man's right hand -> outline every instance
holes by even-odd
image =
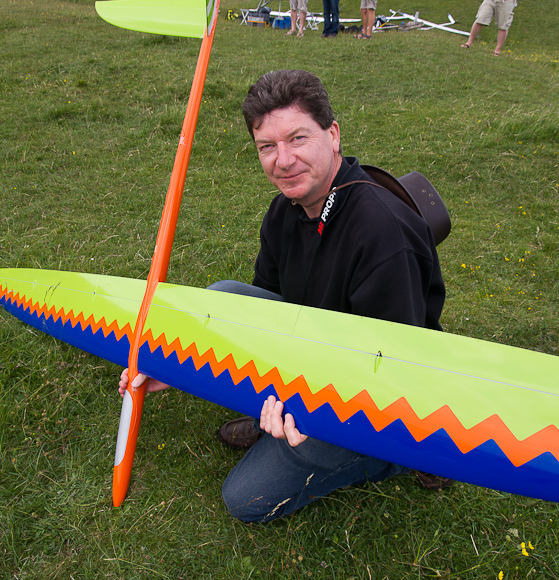
[[[131,386],[135,389],[140,386],[146,381],[146,393],[156,392],[170,388],[170,386],[162,382],[139,373],[133,381]],[[119,392],[122,398],[129,384],[128,368],[125,368],[121,374],[119,384]]]
[[[275,438],[287,440],[291,447],[295,447],[307,440],[307,436],[300,433],[295,424],[294,418],[290,413],[286,413],[284,418],[283,415],[284,404],[271,394],[264,403],[261,413],[260,422],[260,428],[270,434]]]

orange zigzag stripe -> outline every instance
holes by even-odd
[[[55,305],[48,309],[45,304],[41,305],[38,301],[34,303],[31,299],[27,299],[18,293],[15,294],[0,286],[0,297],[9,300],[19,308],[29,309],[30,314],[35,314],[38,318],[43,314],[46,321],[51,317],[54,323],[61,319],[63,324],[70,323],[74,329],[78,323],[83,331],[89,326],[95,334],[100,329],[106,338],[113,331],[118,342],[125,334],[130,338],[133,334],[131,326],[127,323],[122,329],[115,319],[108,325],[104,316],[97,322],[92,314],[86,319],[81,311],[76,317],[72,309],[68,312],[62,307],[56,311]]]
[[[551,452],[559,461],[559,431],[556,426],[550,425],[521,441],[514,436],[498,415],[494,415],[467,430],[448,406],[444,406],[423,419],[419,418],[404,397],[399,399],[382,410],[378,408],[367,391],[363,391],[345,403],[331,383],[313,395],[304,377],[300,376],[286,384],[283,380],[277,368],[273,368],[263,375],[259,375],[253,360],[238,368],[231,353],[218,362],[212,348],[200,355],[194,342],[184,350],[178,337],[168,344],[164,334],[155,339],[150,329],[142,336],[142,344],[147,341],[152,352],[160,346],[165,357],[175,352],[180,363],[191,357],[197,371],[205,364],[209,364],[215,377],[228,370],[235,385],[248,377],[258,394],[272,383],[281,400],[287,400],[298,392],[310,414],[324,404],[329,404],[342,423],[359,411],[363,411],[377,432],[400,418],[415,439],[420,442],[442,427],[462,452],[467,453],[489,440],[494,440],[515,466],[519,466],[546,452]],[[65,324],[68,320],[74,327],[79,323],[83,331],[90,325],[94,333],[101,329],[105,337],[114,331],[117,341],[125,335],[132,336],[132,329],[128,323],[121,329],[115,320],[108,326],[103,316],[97,323],[91,315],[86,320],[81,312],[76,317],[71,309],[67,314],[62,307],[57,311],[54,306],[49,309],[22,297],[0,286],[0,296],[15,302],[20,307],[27,308],[38,316],[44,314],[46,318],[52,317],[56,322],[60,317]]]
[[[142,343],[147,342],[152,352],[161,347],[165,358],[175,351],[180,363],[191,357],[197,371],[205,364],[209,364],[215,377],[228,370],[235,385],[248,377],[258,394],[272,383],[281,401],[285,401],[295,394],[300,395],[307,409],[311,413],[324,404],[329,404],[341,422],[345,422],[358,411],[363,411],[375,429],[379,431],[400,418],[413,437],[419,442],[440,429],[444,429],[463,454],[467,453],[489,440],[494,440],[514,466],[520,466],[546,452],[551,452],[559,461],[559,429],[554,425],[550,425],[523,440],[517,439],[498,415],[493,415],[467,430],[449,407],[445,405],[421,420],[404,397],[399,399],[382,410],[377,407],[368,392],[364,390],[345,403],[331,383],[316,393],[311,392],[304,377],[300,376],[286,384],[283,380],[277,368],[273,368],[263,375],[259,375],[253,360],[238,369],[232,353],[218,361],[212,348],[199,355],[195,342],[183,349],[179,338],[168,344],[163,333],[156,340],[149,329],[142,338]]]

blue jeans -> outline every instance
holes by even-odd
[[[324,35],[337,35],[339,31],[339,0],[323,0],[324,27],[323,32]]]
[[[264,433],[260,440],[251,448],[229,474],[223,484],[222,493],[227,508],[231,515],[244,522],[266,522],[293,512],[341,487],[361,484],[368,481],[377,482],[402,473],[408,473],[411,469],[371,457],[311,438],[292,448],[288,442]],[[234,293],[275,300],[282,300],[281,296],[260,288],[234,281],[220,281],[211,285],[209,289]]]
[[[265,433],[228,475],[222,486],[222,496],[231,515],[245,522],[267,522],[301,508],[339,488],[364,483],[368,481],[377,482],[399,474],[410,472],[408,468],[371,457],[311,438],[292,448],[288,442]]]

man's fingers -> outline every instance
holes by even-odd
[[[155,392],[169,388],[170,386],[158,380],[153,379],[143,374],[139,373],[129,386],[129,380],[128,369],[124,369],[121,374],[119,385],[119,392],[122,397],[130,385],[134,390],[135,389],[146,383],[146,393]]]
[[[271,417],[276,401],[275,397],[271,394],[264,403],[261,414],[261,422],[260,426],[265,432],[271,433],[271,424],[272,422]]]
[[[270,424],[269,423],[270,429],[269,433],[276,438],[285,439],[286,437],[284,430],[284,426],[282,414],[283,412],[283,403],[278,399],[270,410],[269,418]],[[268,406],[270,407],[270,403]]]
[[[131,384],[132,388],[136,388],[142,385],[145,381],[147,377],[144,375],[140,373],[138,373],[136,377],[134,379]]]
[[[294,447],[305,441],[308,437],[300,433],[295,424],[294,418],[290,413],[286,413],[284,423],[284,431],[288,442],[290,446]]]
[[[261,413],[260,427],[275,438],[287,440],[293,448],[307,439],[307,435],[302,435],[296,427],[294,419],[292,415],[288,413],[283,417],[284,404],[273,396],[269,396],[263,405]]]
[[[119,392],[122,397],[129,386],[129,381],[128,368],[125,368],[122,372],[120,377],[119,386]],[[139,373],[131,383],[132,388],[136,388],[143,384],[147,379],[146,375]]]
[[[125,368],[121,373],[120,377],[119,386],[119,394],[123,397],[128,385],[129,380],[128,377],[128,368]]]
[[[267,418],[267,412],[268,400],[266,399],[263,404],[260,417],[260,425],[261,429],[266,430]]]

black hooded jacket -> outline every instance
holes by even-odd
[[[256,262],[253,284],[279,294],[288,302],[440,330],[439,319],[444,302],[445,292],[433,236],[427,223],[395,195],[380,186],[361,168],[357,158],[345,157],[332,186],[334,192],[325,200],[320,217],[310,220],[301,206],[295,205],[281,193],[274,198],[263,221],[260,232],[261,246]],[[372,183],[339,187],[354,180],[364,180]]]

